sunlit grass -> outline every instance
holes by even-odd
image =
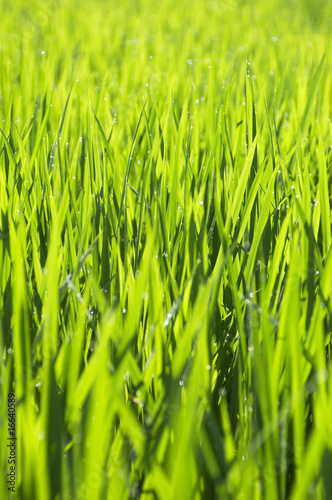
[[[270,499],[332,498],[332,384],[330,379],[332,316],[331,187],[332,183],[331,90],[331,9],[328,2],[219,2],[186,1],[68,2],[13,1],[1,4],[0,105],[0,281],[1,416],[0,441],[3,471],[0,477],[1,498],[11,498],[7,489],[7,393],[15,392],[17,425],[16,498],[37,500],[60,499]]]

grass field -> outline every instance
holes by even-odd
[[[0,340],[1,362],[0,389],[0,497],[27,500],[187,500],[332,499],[332,392],[331,369],[332,297],[331,203],[332,183],[332,3],[321,0],[222,1],[184,0],[137,1],[0,0]]]

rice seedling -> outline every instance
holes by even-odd
[[[331,335],[332,330],[331,171],[331,5],[322,1],[223,2],[119,1],[46,1],[1,3],[0,106],[0,344],[1,354],[0,401],[1,498],[44,500],[149,499],[331,499],[332,430]]]

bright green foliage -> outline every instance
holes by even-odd
[[[1,368],[0,387],[0,450],[1,456],[0,497],[28,500],[110,500],[287,499],[332,499],[332,383],[331,379],[332,285],[331,213],[332,163],[331,2],[321,0],[263,1],[144,0],[102,1],[55,0],[1,1],[0,91],[0,331]],[[7,491],[7,392],[16,393],[16,494]]]

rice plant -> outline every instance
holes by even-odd
[[[332,384],[331,379],[332,283],[331,217],[332,159],[331,4],[322,0],[218,1],[126,0],[120,2],[95,0],[1,1],[0,99],[0,406],[1,497],[28,500],[177,499],[295,500],[332,498]]]

